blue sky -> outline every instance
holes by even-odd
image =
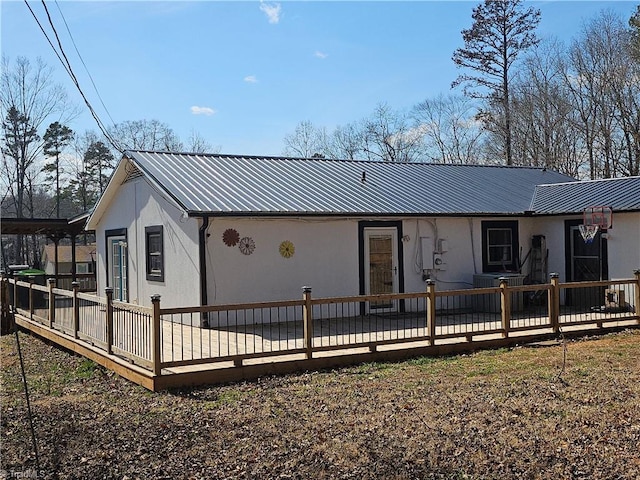
[[[285,135],[292,133],[299,122],[306,120],[330,130],[369,115],[378,103],[385,102],[395,109],[408,109],[427,98],[450,92],[450,85],[459,73],[451,59],[453,51],[462,45],[461,29],[471,27],[471,11],[478,2],[454,1],[324,1],[320,2],[292,1],[193,1],[91,1],[79,2],[62,0],[46,2],[80,84],[104,123],[156,119],[169,125],[184,140],[194,131],[225,153],[261,155],[281,155]],[[1,51],[11,59],[21,55],[33,60],[38,56],[55,69],[55,77],[78,103],[82,102],[23,0],[1,0]],[[538,33],[541,37],[555,36],[567,42],[579,32],[582,24],[607,7],[629,19],[639,2],[585,1],[533,1],[525,3],[543,11]],[[98,130],[89,113],[83,113],[70,125],[75,131]],[[77,54],[65,26],[64,20],[110,114],[105,111]],[[48,26],[42,3],[33,1],[29,5],[44,24]]]

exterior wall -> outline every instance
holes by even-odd
[[[185,218],[180,210],[160,195],[142,178],[137,178],[122,185],[104,216],[99,219],[96,229],[97,253],[97,278],[99,295],[104,295],[104,291],[108,284],[107,277],[105,230],[127,228],[128,266],[128,302],[136,304],[151,306],[150,296],[154,294],[160,294],[163,307],[200,305],[198,238],[198,220],[193,218]],[[148,281],[146,274],[145,227],[163,225],[164,274],[164,282]]]
[[[380,218],[361,219],[307,218],[288,219],[235,217],[210,218],[206,239],[207,296],[209,304],[217,304],[296,299],[302,296],[302,286],[312,286],[314,297],[350,296],[360,294],[359,220],[384,221]],[[112,204],[97,226],[98,256],[98,289],[102,296],[106,285],[105,230],[126,228],[128,233],[129,261],[129,302],[149,305],[151,294],[162,294],[162,306],[200,306],[198,228],[203,220],[183,217],[182,212],[162,197],[144,179],[139,178],[122,185]],[[545,235],[548,252],[548,273],[557,272],[565,281],[565,220],[581,218],[576,215],[563,217],[403,218],[400,247],[402,252],[405,292],[425,291],[425,277],[434,279],[438,290],[472,288],[474,273],[482,273],[482,222],[488,220],[516,220],[518,224],[520,250],[516,252],[522,263],[522,274],[528,274],[530,268],[528,259],[532,235]],[[631,278],[634,269],[640,267],[640,212],[614,215],[614,227],[608,232],[609,278]],[[164,225],[165,282],[146,281],[144,228],[153,225]],[[235,229],[241,237],[250,237],[256,243],[252,255],[244,255],[237,246],[226,246],[222,236],[227,229]],[[440,253],[443,268],[423,269],[423,256]],[[278,250],[283,240],[291,241],[296,248],[293,256],[285,259]]]
[[[631,212],[627,213],[613,213],[613,227],[607,231],[608,257],[609,279],[624,279],[633,277],[634,270],[640,269],[640,212]]]
[[[250,301],[264,301],[287,300],[302,298],[302,286],[312,286],[314,298],[359,294],[358,229],[358,220],[237,218],[211,218],[207,234],[207,266],[208,304],[236,303]],[[237,245],[230,247],[223,242],[223,234],[228,229],[235,229],[241,238],[250,237],[255,243],[255,249],[251,255],[244,255]],[[286,240],[291,241],[296,249],[292,257],[284,258],[279,251],[280,243]]]
[[[614,213],[612,228],[607,231],[607,250],[609,279],[623,279],[632,278],[634,270],[640,268],[640,212],[626,212],[622,213]],[[566,266],[565,227],[565,220],[581,220],[581,215],[568,216],[536,217],[529,223],[532,227],[531,234],[545,234],[547,246],[549,250],[549,273],[558,273],[561,283],[567,280]]]
[[[208,304],[214,304],[295,299],[302,295],[301,286],[312,286],[314,297],[324,297],[356,295],[360,293],[359,249],[358,229],[359,219],[328,219],[215,218],[210,221],[207,244],[207,264]],[[421,219],[411,218],[402,220],[402,239],[401,243],[404,273],[404,292],[425,291],[425,275],[435,280],[439,290],[470,288],[473,283],[473,273],[482,273],[482,218],[437,218]],[[235,229],[241,237],[251,237],[255,243],[255,251],[250,255],[243,255],[237,246],[229,247],[223,241],[223,234],[228,229]],[[422,255],[440,251],[441,239],[446,242],[446,251],[441,254],[444,265],[442,269],[423,270]],[[520,245],[524,247],[529,244],[530,219],[504,218],[519,221]],[[290,240],[295,245],[295,254],[290,258],[283,258],[279,251],[280,242]],[[427,237],[425,244],[430,246],[423,252],[421,237]],[[362,220],[384,220],[379,218]]]

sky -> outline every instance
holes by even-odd
[[[222,153],[252,155],[282,155],[285,135],[291,134],[302,120],[330,130],[369,116],[378,104],[385,103],[395,110],[405,111],[428,98],[461,91],[451,89],[451,83],[461,72],[450,59],[455,50],[463,45],[461,31],[472,24],[471,14],[478,1],[196,1],[46,1],[47,7],[80,86],[105,125],[131,120],[157,120],[167,124],[185,141],[193,131]],[[0,6],[0,50],[11,61],[21,55],[33,62],[38,56],[54,69],[54,79],[65,87],[72,99],[82,106],[82,99],[23,0],[2,0]],[[611,9],[627,21],[640,1],[527,1],[524,5],[541,9],[542,19],[536,33],[542,38],[555,37],[567,43],[580,32],[583,25],[604,9]],[[99,129],[86,107],[69,125],[76,132]],[[41,1],[28,2],[49,36],[55,39]]]

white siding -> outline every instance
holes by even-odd
[[[162,306],[195,306],[200,304],[198,241],[198,219],[183,217],[181,211],[163,197],[141,177],[121,185],[104,216],[98,220],[96,231],[98,246],[98,293],[104,296],[104,290],[107,285],[105,257],[106,253],[105,230],[126,228],[128,247],[128,276],[129,302],[144,305],[151,305],[150,297],[154,294],[160,294]],[[155,282],[146,280],[145,226],[163,225],[164,267],[165,271],[164,282]]]
[[[338,220],[316,219],[302,220],[222,218],[211,219],[208,231],[207,248],[208,304],[216,304],[255,301],[287,300],[302,298],[302,286],[312,286],[314,298],[359,294],[358,239],[358,223],[354,220]],[[250,255],[244,255],[237,246],[229,247],[222,241],[223,233],[228,229],[235,229],[241,237],[251,237],[255,243],[255,251]],[[295,254],[288,259],[281,256],[279,250],[280,244],[287,239],[295,245]]]
[[[640,269],[640,212],[630,212],[628,213],[615,213],[613,216],[613,224],[612,228],[608,230],[608,256],[609,278],[616,279],[632,278],[634,270]]]

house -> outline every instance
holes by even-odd
[[[75,245],[76,273],[83,274],[90,273],[94,273],[94,266],[96,258],[96,245]],[[72,274],[72,245],[58,245],[58,274]],[[42,264],[47,275],[53,275],[56,273],[55,268],[55,244],[46,244],[43,250],[42,259]]]
[[[208,155],[137,151],[126,151],[89,220],[86,227],[96,231],[98,292],[111,286],[115,298],[148,306],[152,294],[160,294],[163,306],[189,306],[291,299],[302,295],[301,286],[312,286],[314,297],[424,291],[426,278],[435,280],[439,289],[469,288],[485,279],[507,274],[518,282],[547,282],[547,273],[558,272],[562,281],[616,278],[629,278],[640,265],[640,177],[583,182],[543,168],[415,163],[393,163],[223,155]],[[583,210],[591,205],[611,207],[614,225],[588,245],[581,239],[578,225],[583,222]]]

